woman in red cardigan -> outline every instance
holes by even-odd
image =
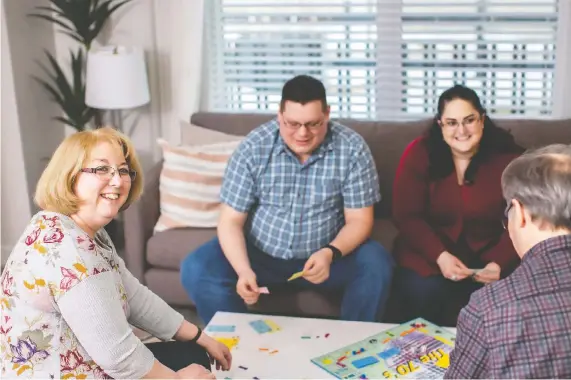
[[[433,124],[425,135],[414,140],[406,149],[401,158],[394,183],[393,200],[393,218],[399,231],[394,251],[399,267],[395,276],[395,287],[401,296],[409,318],[421,317],[438,324],[454,326],[460,309],[467,304],[471,293],[482,286],[506,276],[520,261],[502,224],[505,204],[501,191],[501,174],[509,162],[523,152],[508,132],[496,126],[485,113],[478,96],[472,89],[457,85],[443,92],[438,103],[438,111]]]

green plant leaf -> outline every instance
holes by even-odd
[[[51,96],[52,100],[58,104],[65,115],[66,123],[79,130],[84,129],[94,115],[94,111],[85,104],[85,92],[84,69],[85,65],[83,49],[79,48],[76,53],[70,50],[71,81],[68,80],[62,68],[49,51],[45,52],[49,62],[48,66],[40,64],[40,66],[45,73],[49,80],[44,80],[36,77],[36,79],[41,85]]]

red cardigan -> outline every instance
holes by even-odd
[[[501,193],[501,175],[508,163],[519,155],[514,153],[504,154],[497,154],[479,166],[472,185],[458,185],[455,171],[445,178],[433,181],[428,179],[428,153],[424,138],[417,138],[405,149],[397,169],[393,192],[393,219],[399,231],[394,250],[396,261],[402,266],[413,270],[422,276],[442,274],[435,261],[444,250],[454,254],[455,246],[462,232],[467,244],[483,263],[496,262],[503,270],[511,270],[520,260],[514,249],[508,234],[503,228],[501,222],[506,204]]]

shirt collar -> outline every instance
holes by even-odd
[[[333,126],[333,122],[329,120],[328,125],[328,130],[324,140],[317,149],[313,152],[313,156],[322,154],[325,152],[334,150]],[[289,150],[289,149],[285,143],[279,132],[279,123],[275,123],[277,124],[277,140],[276,144],[278,153],[284,153]]]
[[[571,234],[565,234],[567,235],[556,236],[542,241],[533,246],[531,249],[526,252],[522,259],[522,263],[524,262],[528,262],[539,256],[543,254],[548,254],[551,252],[556,251],[567,250],[571,251]]]

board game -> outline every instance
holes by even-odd
[[[410,379],[414,378],[435,379],[442,378],[449,365],[449,355],[454,346],[455,334],[420,318],[411,321],[324,355],[311,359],[313,363],[340,379],[350,379],[395,378]]]

